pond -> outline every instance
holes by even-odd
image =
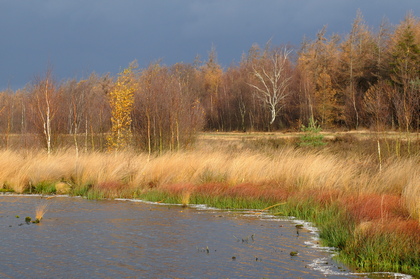
[[[359,278],[367,275],[351,273],[346,267],[332,260],[332,250],[317,247],[316,233],[307,228],[295,228],[299,221],[282,220],[250,211],[225,211],[197,206],[185,208],[181,206],[149,203],[124,200],[111,200],[95,201],[72,197],[56,197],[48,199],[37,196],[0,196],[0,237],[2,245],[0,255],[0,278],[7,278],[327,278]],[[27,216],[34,218],[36,208],[43,205],[48,208],[40,224],[24,221]],[[368,277],[385,278],[386,274]]]

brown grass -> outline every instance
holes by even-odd
[[[390,219],[399,219],[397,218],[406,219],[409,217],[408,212],[404,205],[400,196],[392,195],[366,194],[358,196],[351,196],[342,198],[341,202],[347,209],[357,223],[362,223],[366,222],[375,221],[383,222]]]
[[[107,197],[128,196],[136,191],[145,191],[151,188],[163,188],[169,185],[178,185],[179,193],[188,192],[223,194],[232,196],[263,197],[273,197],[279,200],[285,199],[292,193],[323,195],[322,199],[338,199],[342,197],[357,197],[357,200],[347,200],[346,204],[354,203],[354,207],[363,208],[371,214],[394,214],[392,210],[378,211],[388,207],[392,197],[398,198],[399,213],[404,211],[412,218],[420,221],[420,162],[418,158],[399,159],[391,158],[387,159],[380,172],[371,156],[345,156],[344,158],[327,152],[288,148],[261,152],[242,149],[219,148],[215,150],[206,147],[197,150],[169,153],[149,158],[146,154],[124,153],[89,153],[78,156],[71,151],[65,150],[57,152],[49,156],[44,152],[36,152],[0,151],[0,183],[6,188],[11,188],[22,194],[29,186],[44,181],[57,182],[61,181],[74,185],[92,185],[95,190],[105,192]]]

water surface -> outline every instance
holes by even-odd
[[[160,205],[140,202],[124,201],[93,201],[80,198],[58,197],[48,199],[30,196],[0,196],[0,238],[2,243],[0,253],[0,277],[5,278],[359,278],[365,275],[354,274],[333,260],[331,251],[314,248],[316,241],[314,233],[309,230],[296,228],[296,222],[269,218],[250,212],[232,212],[217,210],[203,210],[170,205]],[[36,206],[48,203],[47,211],[40,224],[26,223],[25,216],[35,217]],[[297,252],[297,256],[291,256],[290,252]]]

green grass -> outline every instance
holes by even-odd
[[[275,215],[293,216],[299,219],[311,222],[317,226],[323,244],[327,246],[342,249],[346,246],[347,239],[351,236],[351,233],[354,229],[354,224],[349,216],[336,204],[323,205],[311,199],[299,200],[295,198],[292,198],[282,205],[275,207],[271,210]]]
[[[189,200],[189,204],[204,204],[210,207],[214,207],[222,209],[263,209],[269,207],[274,203],[267,201],[249,198],[241,198],[225,196],[214,196],[210,195],[196,194],[192,193]],[[172,194],[165,192],[157,190],[151,190],[144,193],[139,194],[135,195],[136,198],[149,201],[176,204],[182,204],[182,195],[178,194]]]
[[[42,181],[34,185],[33,190],[33,192],[40,194],[54,194],[56,193],[55,182],[47,181]]]
[[[197,204],[206,204],[207,206],[214,207],[222,209],[263,209],[273,204],[272,203],[262,200],[249,198],[224,196],[217,197],[219,196],[203,195],[193,195],[190,199],[190,203]]]
[[[133,196],[136,198],[148,201],[165,203],[176,204],[181,204],[182,197],[179,195],[172,195],[168,193],[160,191],[155,190],[151,190],[143,193],[137,193]]]
[[[104,199],[105,194],[100,191],[93,189],[89,189],[89,192],[88,190],[85,196],[87,199],[94,200],[100,200]]]
[[[1,188],[0,190],[0,194],[2,191],[3,193],[10,192],[14,192],[14,190],[13,189],[9,189]]]
[[[89,189],[93,186],[90,184],[85,184],[81,185],[75,185],[73,186],[71,191],[71,195],[76,196],[81,196],[86,197],[89,191]]]
[[[414,236],[403,236],[398,233],[385,233],[378,231],[378,232],[349,239],[348,244],[339,255],[339,259],[345,263],[350,265],[362,271],[372,271],[383,270],[410,274],[420,278],[420,252],[419,248],[418,237]]]

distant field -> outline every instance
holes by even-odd
[[[232,140],[255,139],[277,139],[298,138],[304,134],[304,132],[295,132],[289,131],[291,132],[203,132],[199,134],[198,139],[203,140]],[[360,130],[356,131],[341,131],[343,132],[327,131],[321,132],[320,134],[324,135],[325,139],[332,140],[338,137],[348,135],[352,136],[358,139],[375,138],[379,137],[380,138],[398,139],[398,138],[403,140],[408,138],[412,140],[420,140],[420,133],[405,133],[392,131],[378,132],[374,132],[367,130]]]

